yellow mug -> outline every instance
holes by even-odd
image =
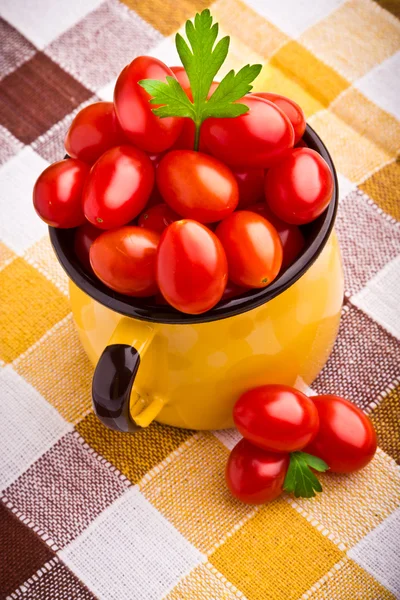
[[[168,306],[158,305],[148,299],[131,298],[111,291],[81,265],[74,252],[74,230],[50,229],[50,237],[57,257],[70,278],[70,297],[72,310],[81,341],[95,368],[92,387],[94,410],[101,421],[110,428],[126,432],[133,432],[155,420],[174,426],[202,430],[232,427],[232,406],[244,390],[268,383],[281,383],[299,387],[310,384],[325,364],[337,334],[343,297],[343,275],[339,249],[333,227],[338,201],[338,188],[335,168],[325,146],[315,132],[308,126],[304,138],[307,145],[320,153],[328,163],[334,176],[335,186],[331,202],[323,214],[314,222],[303,227],[307,243],[300,257],[267,288],[249,291],[242,296],[222,302],[203,315],[185,315]]]

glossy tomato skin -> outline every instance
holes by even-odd
[[[92,271],[89,255],[91,245],[103,231],[88,222],[87,221],[76,230],[74,240],[74,251],[83,266],[90,271]]]
[[[294,262],[301,253],[305,245],[305,240],[303,235],[298,226],[286,223],[278,218],[269,208],[265,201],[248,206],[247,210],[257,213],[269,221],[276,228],[282,244],[283,256],[281,270],[284,270]]]
[[[221,220],[227,215],[234,211],[237,206],[239,196],[237,183],[230,169],[215,158],[202,153],[190,150],[175,150],[166,154],[161,161],[157,170],[157,186],[166,203],[176,212],[184,218],[194,219],[202,223],[210,223]]]
[[[264,198],[264,183],[265,173],[264,169],[254,169],[238,170],[233,169],[232,172],[238,184],[239,190],[239,198],[238,209],[248,209],[246,208]]]
[[[236,427],[245,438],[259,447],[274,452],[294,452],[302,449],[317,435],[319,424],[318,412],[312,400],[296,389],[285,385],[264,385],[250,390],[241,395],[233,408],[233,417]]]
[[[264,288],[273,281],[279,272],[282,262],[282,245],[278,234],[273,226],[261,216],[249,211],[236,211],[227,217],[217,226],[216,233],[221,242],[227,256],[229,273],[229,279],[239,286],[251,288]]]
[[[130,222],[144,209],[154,185],[154,169],[148,156],[143,152],[131,146],[124,145],[113,148],[102,155],[92,168],[83,193],[83,205],[86,218],[99,229],[110,229],[119,227]]]
[[[332,395],[320,395],[311,398],[315,405],[318,412],[320,425],[318,433],[312,442],[306,447],[305,451],[321,458],[329,465],[330,471],[340,473],[347,473],[361,469],[371,461],[377,448],[377,440],[375,431],[371,421],[357,406],[345,399]]]
[[[83,224],[85,220],[82,204],[82,193],[91,168],[84,162],[74,159],[65,159],[52,164],[43,171],[36,181],[33,191],[33,202],[35,210],[44,222],[51,226],[59,228],[72,228]]]
[[[296,145],[302,137],[306,128],[306,122],[304,113],[300,106],[294,101],[284,96],[277,94],[266,92],[258,92],[251,95],[253,95],[265,99],[273,103],[281,109],[288,117],[293,127],[295,136],[294,143]]]
[[[222,161],[233,168],[243,169],[248,168],[267,168],[281,159],[294,144],[294,131],[289,119],[276,105],[271,102],[255,96],[247,96],[238,101],[251,109],[247,113],[236,118],[207,118],[202,125],[202,139],[208,151]]]
[[[173,222],[179,220],[180,216],[176,213],[166,204],[162,203],[146,209],[141,214],[138,220],[139,227],[143,227],[150,230],[155,231],[160,234]]]
[[[156,254],[160,236],[156,232],[133,226],[127,226],[119,229],[103,232],[93,243],[90,249],[90,262],[93,270],[98,278],[107,286],[117,292],[131,296],[140,297],[152,296],[157,293],[158,289],[155,276]]]
[[[227,282],[227,262],[223,248],[215,234],[205,226],[193,220],[181,220],[173,223],[162,234],[157,254],[157,281],[161,292],[168,303],[180,311],[190,314],[200,314],[212,308],[221,298]]]
[[[79,159],[92,165],[102,154],[112,147],[124,144],[126,140],[120,127],[115,112],[113,102],[97,102],[83,108],[75,117],[70,126],[65,139],[65,149],[69,156]]]
[[[265,197],[268,205],[275,215],[287,223],[299,225],[313,221],[325,210],[331,199],[333,192],[333,176],[325,160],[314,150],[307,148],[299,148],[293,150],[278,164],[268,170],[265,180]]]
[[[114,104],[118,120],[125,135],[135,146],[150,153],[159,153],[172,146],[180,134],[183,124],[183,119],[178,117],[159,118],[151,110],[157,106],[149,104],[150,95],[137,82],[144,79],[152,79],[165,80],[168,75],[174,77],[173,72],[161,61],[155,58],[147,56],[139,56],[123,69],[117,80],[114,93]]]
[[[269,452],[255,446],[243,438],[232,450],[227,463],[225,475],[228,487],[234,497],[243,502],[251,504],[263,504],[273,500],[280,496],[283,490],[284,481],[289,464],[289,455]]]

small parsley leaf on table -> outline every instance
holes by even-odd
[[[138,82],[151,96],[150,104],[157,105],[152,111],[161,118],[170,117],[184,117],[191,118],[195,124],[195,137],[194,150],[198,149],[201,123],[206,119],[211,117],[222,118],[232,118],[244,114],[249,110],[247,106],[236,102],[253,89],[251,83],[261,71],[262,65],[246,65],[237,74],[232,70],[225,76],[209,99],[208,95],[214,78],[220,69],[228,54],[230,39],[227,35],[216,43],[218,35],[218,24],[213,22],[209,9],[205,9],[202,13],[195,15],[194,22],[190,21],[186,22],[185,30],[188,42],[177,32],[175,40],[178,53],[189,78],[193,99],[192,103],[176,79],[170,76],[164,81],[146,79]]]
[[[316,492],[322,492],[322,487],[317,477],[311,469],[321,472],[323,472],[329,469],[328,465],[321,459],[310,454],[298,451],[299,452],[292,452],[290,456],[290,462],[283,486],[284,490],[290,493],[294,493],[295,498],[301,497],[308,498],[314,497]]]

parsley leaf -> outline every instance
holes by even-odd
[[[201,13],[196,14],[194,21],[186,21],[185,30],[188,42],[177,32],[175,39],[177,50],[188,76],[192,90],[193,102],[189,100],[179,83],[174,77],[167,77],[166,81],[152,80],[142,80],[138,82],[151,96],[150,104],[158,105],[152,111],[159,117],[170,117],[174,116],[191,118],[195,123],[196,128],[195,141],[195,149],[198,149],[200,129],[202,122],[206,119],[212,117],[223,118],[236,117],[249,111],[248,106],[236,102],[252,89],[251,83],[257,76],[261,70],[261,65],[246,65],[236,75],[232,69],[223,79],[209,99],[208,95],[213,80],[227,57],[230,40],[229,35],[216,42],[218,35],[218,24],[214,22],[208,8]]]
[[[290,464],[285,479],[283,489],[288,492],[293,492],[296,498],[301,497],[310,498],[315,496],[315,492],[322,492],[322,487],[318,479],[311,469],[323,472],[329,469],[328,465],[321,459],[307,453],[301,452],[292,452],[290,456]]]

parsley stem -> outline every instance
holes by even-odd
[[[199,150],[200,132],[201,125],[201,121],[194,121],[195,125],[195,133],[194,146],[194,150],[197,151]]]

